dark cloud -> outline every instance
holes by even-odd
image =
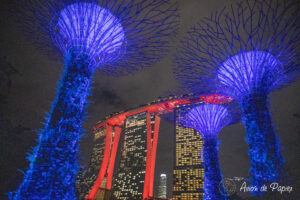
[[[300,119],[300,114],[296,113],[294,113],[293,116]]]
[[[95,94],[92,96],[92,100],[94,104],[94,105],[103,104],[109,104],[115,106],[123,106],[124,103],[123,102],[121,98],[115,92],[104,87],[97,89],[95,88],[93,92]]]

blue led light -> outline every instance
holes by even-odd
[[[231,122],[231,117],[228,112],[228,110],[224,106],[216,104],[205,104],[203,105],[197,106],[191,109],[186,116],[185,122],[188,126],[200,131],[199,133],[201,133],[205,135],[218,135],[221,129],[227,125]]]
[[[278,76],[278,74],[283,74],[284,70],[283,68],[274,56],[267,52],[261,51],[250,51],[248,52],[243,52],[233,56],[228,59],[221,64],[217,71],[217,81],[225,88],[229,88],[231,89],[227,92],[231,95],[237,97],[244,96],[253,92],[257,90],[261,90],[264,88],[269,89],[277,87],[277,83],[274,79],[274,76]]]
[[[57,30],[54,39],[65,55],[73,51],[87,55],[90,60],[95,60],[96,63],[103,64],[111,61],[121,56],[121,49],[125,42],[125,34],[123,28],[118,19],[107,10],[93,3],[75,3],[64,8],[60,13],[57,24],[55,28]]]

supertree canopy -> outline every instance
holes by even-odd
[[[144,67],[149,66],[166,54],[168,46],[168,40],[176,30],[177,25],[177,3],[166,0],[157,1],[151,0],[147,1],[139,0],[102,0],[98,1],[92,0],[54,0],[50,1],[28,0],[18,1],[19,8],[14,13],[25,33],[43,50],[54,55],[59,51],[65,61],[65,70],[60,82],[56,99],[53,104],[44,128],[40,133],[38,144],[29,157],[30,165],[25,174],[23,181],[16,192],[12,194],[12,199],[51,200],[76,200],[74,185],[78,168],[77,160],[81,131],[81,125],[94,71],[97,67],[104,72],[111,75],[118,75],[130,73]]]
[[[281,155],[277,137],[272,124],[268,98],[270,92],[286,85],[295,79],[299,71],[300,15],[299,11],[300,5],[299,1],[261,0],[244,0],[232,5],[227,9],[225,8],[200,21],[187,35],[181,46],[175,58],[176,66],[174,70],[177,79],[182,86],[192,92],[207,90],[221,91],[237,100],[242,110],[242,119],[247,132],[246,140],[249,145],[249,155],[251,163],[250,173],[252,174],[252,186],[260,186],[265,182],[280,180],[283,162]]]
[[[187,113],[179,123],[190,128],[197,130],[202,137],[204,142],[203,146],[203,150],[204,178],[204,199],[207,200],[224,199],[228,199],[224,192],[226,192],[223,186],[224,185],[220,185],[222,178],[221,170],[220,170],[218,154],[219,146],[218,134],[224,127],[230,124],[237,122],[237,119],[239,119],[239,112],[237,108],[231,104],[234,103],[225,104],[195,104]]]
[[[265,93],[269,93],[269,91],[275,87],[278,83],[275,77],[280,74],[284,76],[283,68],[277,66],[281,65],[272,54],[262,51],[250,51],[235,55],[229,58],[222,63],[218,69],[217,79],[224,87],[229,88],[233,88],[232,93],[236,97],[242,98],[246,94],[250,95],[254,91]]]
[[[94,3],[78,2],[67,6],[62,10],[60,12],[55,21],[57,23],[53,26],[52,35],[54,40],[58,48],[66,55],[74,51],[78,54],[83,54],[87,56],[93,65],[102,65],[113,61],[122,55],[122,49],[126,44],[125,34],[122,26],[117,18],[108,10]]]

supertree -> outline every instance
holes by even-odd
[[[13,195],[12,199],[51,200],[76,199],[74,186],[78,165],[77,159],[81,132],[81,125],[86,105],[86,99],[89,94],[94,70],[98,68],[107,74],[116,76],[133,72],[144,67],[149,66],[158,61],[167,51],[169,45],[168,40],[177,30],[177,3],[166,0],[150,0],[146,1],[140,0],[46,0],[20,0],[18,4],[17,10],[12,10],[25,33],[43,50],[54,55],[58,52],[64,59],[64,73],[60,81],[57,95],[44,127],[40,134],[37,145],[29,157],[30,165],[18,190]]]
[[[202,20],[190,31],[182,42],[175,59],[174,73],[181,86],[193,92],[206,90],[221,91],[225,94],[232,96],[240,105],[242,112],[242,120],[246,129],[246,140],[249,146],[250,168],[252,186],[260,187],[263,183],[281,180],[283,160],[281,155],[277,136],[272,124],[268,97],[270,92],[286,85],[294,80],[299,71],[299,55],[300,23],[299,2],[272,0],[263,1],[259,0],[237,1],[229,7],[221,10]]]
[[[219,163],[218,150],[219,152],[219,144],[218,135],[221,130],[226,126],[233,123],[236,123],[240,117],[240,113],[237,107],[233,101],[232,103],[222,104],[205,103],[203,104],[196,103],[192,105],[192,107],[179,122],[182,125],[191,128],[195,129],[200,134],[204,141],[202,154],[204,169],[204,199],[207,200],[223,199],[227,199],[226,192],[222,184],[221,185],[222,176]]]

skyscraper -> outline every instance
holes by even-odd
[[[199,133],[193,129],[180,126],[179,121],[190,108],[189,104],[176,107],[174,111],[176,118],[176,126],[175,133],[176,131],[175,142],[175,161],[173,175],[173,200],[183,200],[202,199],[204,194],[203,186],[204,182],[204,173],[203,162],[201,156],[202,147],[203,143],[202,139]]]
[[[165,174],[161,174],[160,177],[159,181],[158,196],[160,198],[167,198],[167,175]]]
[[[170,187],[167,194],[166,186],[162,189],[162,193],[158,194],[158,181],[160,178],[164,179],[164,175],[160,177],[160,173],[155,170],[156,164],[160,165],[159,158],[156,162],[156,155],[160,129],[160,119],[159,115],[174,111],[175,116],[179,119],[190,109],[190,104],[195,102],[208,103],[219,103],[231,101],[230,97],[215,94],[192,97],[187,95],[178,97],[174,96],[159,99],[150,103],[122,112],[116,113],[97,123],[94,128],[95,132],[95,142],[90,167],[86,170],[82,170],[79,176],[78,186],[79,200],[101,200],[105,199],[116,200],[137,200],[164,199],[171,198],[171,193],[173,193],[173,199],[202,199],[203,195],[203,186],[204,172],[201,158],[199,158],[199,153],[202,149],[202,140],[200,135],[192,129],[188,128],[184,128],[179,125],[178,120],[175,121],[176,129],[174,144],[174,165],[168,165],[166,176],[171,178],[166,179],[164,184],[162,180],[160,185],[166,185],[167,179],[170,184],[173,176],[173,192]],[[166,142],[172,145],[170,151],[174,143]],[[169,134],[174,135],[171,130]]]
[[[90,164],[86,170],[80,170],[80,172],[77,177],[78,177],[76,185],[77,195],[78,199],[82,200],[83,199],[84,199],[90,190],[94,183],[97,177],[98,172],[99,172],[104,155],[105,144],[106,132],[105,127],[102,127],[94,131],[94,143],[91,158]]]
[[[143,193],[144,187],[146,163],[147,151],[147,121],[146,112],[144,112],[128,117],[125,122],[124,140],[121,152],[120,164],[113,183],[113,199],[120,200],[141,200],[143,197]],[[151,119],[155,118],[154,115],[151,115]],[[151,120],[151,125],[155,121]]]

